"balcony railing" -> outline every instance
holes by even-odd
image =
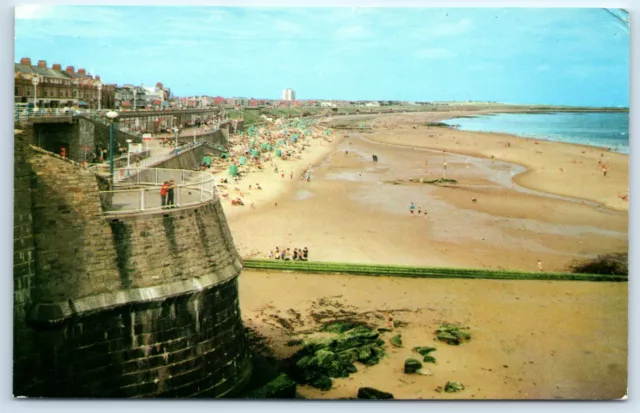
[[[216,192],[214,178],[210,173],[194,171],[154,168],[123,168],[115,171],[117,176],[121,178],[116,184],[116,189],[100,192],[101,201],[104,214],[110,215],[159,211],[170,208],[179,208],[197,205],[211,201],[216,198]],[[176,187],[173,191],[173,201],[169,206],[164,203],[160,194],[163,183],[173,179]],[[166,199],[169,203],[172,199]]]

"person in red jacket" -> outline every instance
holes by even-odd
[[[165,181],[161,187],[160,191],[161,201],[161,206],[166,206],[167,197],[169,186],[169,182],[167,181]]]

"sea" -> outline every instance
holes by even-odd
[[[613,151],[629,154],[629,112],[553,112],[549,113],[519,114],[514,113],[483,115],[448,119],[445,123],[459,126],[460,130],[504,133],[546,140],[609,148]]]

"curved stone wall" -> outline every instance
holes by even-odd
[[[78,165],[38,151],[22,149],[15,193],[26,191],[30,196],[21,198],[16,213],[20,218],[13,238],[20,241],[20,251],[30,255],[15,256],[14,262],[14,394],[37,397],[218,397],[232,395],[246,383],[251,373],[239,309],[237,280],[242,266],[218,200],[192,207],[152,213],[102,216],[96,176]]]

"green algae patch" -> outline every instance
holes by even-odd
[[[471,339],[471,334],[467,331],[469,327],[463,327],[453,324],[444,324],[436,330],[436,338],[440,341],[446,342],[447,344],[454,345],[458,345]]]
[[[368,387],[363,387],[358,389],[357,399],[374,400],[386,400],[395,399],[392,393],[381,391],[374,388]]]
[[[353,328],[345,331],[333,337],[315,338],[303,340],[301,349],[292,356],[291,361],[294,378],[301,384],[307,384],[322,390],[329,390],[332,386],[332,378],[347,377],[358,370],[354,363],[358,362],[368,366],[376,365],[384,355],[383,345],[384,341],[379,338],[379,333],[363,324],[359,324]],[[330,329],[337,331],[343,330],[345,326],[332,323]]]
[[[400,334],[399,334],[392,337],[391,336],[390,343],[395,347],[403,347],[402,339]]]
[[[423,362],[428,363],[436,363],[436,359],[433,356],[427,355],[423,357]]]
[[[436,351],[436,348],[434,347],[429,347],[425,346],[423,347],[417,346],[419,347],[414,347],[413,350],[414,351],[418,352],[420,355],[425,356],[429,355],[431,352]]]
[[[291,399],[295,397],[297,383],[285,374],[281,374],[274,379],[270,381],[260,388],[252,391],[244,396],[244,398],[251,399]]]
[[[357,321],[336,321],[325,324],[319,331],[341,334],[358,328],[364,328],[368,330],[371,330],[366,323]]]
[[[421,362],[417,360],[412,358],[409,358],[405,360],[404,369],[404,373],[407,374],[413,374],[417,372],[422,368],[422,364]]]
[[[444,391],[447,393],[454,393],[459,392],[465,389],[464,385],[458,382],[447,382],[445,386]]]

